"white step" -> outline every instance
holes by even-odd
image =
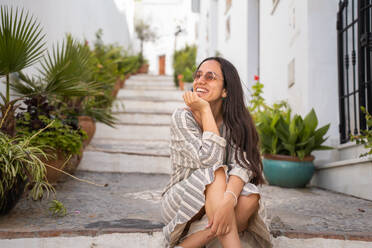
[[[160,80],[155,80],[151,79],[147,80],[139,80],[129,79],[125,81],[125,86],[140,86],[138,85],[145,86],[153,86],[155,85],[161,87],[165,86],[166,87],[174,87],[175,85],[173,81],[167,80],[168,81]]]
[[[127,139],[119,140],[112,140],[102,138],[104,139],[94,139],[86,149],[92,151],[98,151],[110,153],[119,153],[137,155],[144,155],[158,157],[169,157],[169,141],[167,140],[162,141],[150,140],[125,140]]]
[[[112,128],[103,124],[97,122],[96,132],[93,138],[92,143],[96,139],[121,140],[170,140],[170,132],[169,127],[165,126],[150,126],[128,125],[117,125],[116,128]]]
[[[173,76],[162,76],[158,75],[144,74],[136,74],[138,75],[129,76],[131,77],[127,80],[145,81],[150,81],[148,80],[155,81],[173,81]]]
[[[317,165],[315,174],[311,182],[311,184],[321,188],[327,189],[338,192],[359,197],[365,199],[372,200],[372,157],[365,157],[361,158],[356,158],[350,159],[329,163],[322,165]]]
[[[164,113],[170,114],[172,113],[178,108],[182,107],[186,107],[185,103],[183,102],[176,101],[160,102],[150,101],[128,100],[119,100],[115,101],[112,108],[114,113],[118,113],[131,112],[131,113],[136,112],[140,113],[143,112]]]
[[[154,248],[165,247],[163,233],[159,232],[153,232],[119,233],[105,234],[94,237],[87,236],[69,237],[36,238],[8,239],[0,240],[0,246],[3,248],[25,247],[32,248],[49,247],[58,248],[63,248],[67,247],[72,248],[90,248],[95,247],[99,248],[104,247],[114,248],[118,247],[135,248],[140,248],[144,247],[149,248]],[[327,239],[319,238],[299,239],[283,237],[273,238],[274,248],[315,248],[313,247],[326,248],[330,247],[337,248],[371,248],[372,242],[348,240]]]
[[[149,84],[135,84],[131,85],[125,85],[124,88],[126,91],[127,89],[134,90],[154,90],[171,91],[179,91],[179,88],[173,85],[174,86],[167,86],[156,84],[151,85]]]
[[[149,113],[150,114],[136,113],[119,113],[114,115],[117,118],[120,125],[126,124],[127,125],[152,125],[157,126],[161,125],[168,126],[170,125],[171,118],[171,114],[165,114],[161,115],[157,114],[153,114]]]
[[[184,92],[180,91],[168,91],[164,92],[163,90],[136,90],[126,89],[124,90],[120,90],[117,96],[117,99],[140,99],[166,101],[183,101],[183,100],[182,96]]]
[[[92,171],[97,172],[103,172],[140,173],[156,173],[169,174],[171,166],[169,157],[163,156],[156,156],[136,155],[117,153],[110,153],[102,151],[95,151],[91,149],[87,149],[84,153],[83,158],[78,168],[78,170]]]

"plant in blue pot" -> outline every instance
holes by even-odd
[[[326,140],[325,136],[330,126],[330,124],[317,128],[318,124],[318,120],[313,108],[303,119],[299,114],[292,115],[290,109],[285,102],[280,104],[276,104],[272,107],[268,107],[263,110],[256,113],[255,118],[257,129],[260,136],[261,145],[261,149],[263,156],[263,169],[265,177],[269,184],[274,185],[293,188],[304,187],[309,183],[314,173],[314,157],[311,153],[316,150],[323,150],[332,149],[332,147],[322,145]]]

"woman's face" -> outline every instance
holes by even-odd
[[[212,60],[207,60],[200,66],[196,73],[196,76],[193,83],[193,91],[197,93],[198,96],[212,104],[217,101],[222,101],[222,97],[226,97],[226,92],[223,86],[223,80],[222,71],[219,62]]]

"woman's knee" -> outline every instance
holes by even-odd
[[[251,208],[255,209],[258,208],[259,204],[260,196],[259,194],[251,194],[247,196],[239,196],[238,201],[237,207],[239,205],[246,208]]]

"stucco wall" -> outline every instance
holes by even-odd
[[[305,115],[314,107],[319,120],[319,127],[331,122],[331,127],[328,133],[329,139],[326,144],[337,145],[339,140],[338,127],[338,107],[337,62],[336,17],[338,0],[326,1],[317,0],[310,1],[280,0],[274,11],[271,1],[260,1],[260,70],[261,82],[265,85],[264,96],[271,103],[280,100],[287,100],[295,113]],[[334,160],[333,152],[316,152],[318,164]],[[292,74],[294,78],[294,84],[289,88],[289,80]],[[295,69],[290,70],[289,65],[292,61]]]
[[[48,46],[56,42],[62,40],[67,32],[71,33],[75,37],[82,39],[86,39],[90,42],[94,41],[97,30],[101,28],[103,31],[103,38],[104,42],[111,43],[117,42],[121,45],[128,46],[130,40],[127,22],[125,14],[119,12],[116,6],[112,0],[81,0],[77,1],[71,0],[56,1],[44,0],[0,0],[0,4],[5,4],[9,6],[18,6],[23,7],[28,10],[38,19],[43,27],[44,32],[47,36],[46,39]]]
[[[0,5],[19,7],[29,11],[40,23],[43,29],[45,35],[46,47],[51,51],[52,45],[62,41],[66,33],[71,33],[76,38],[82,40],[87,39],[92,44],[95,39],[95,34],[100,27],[103,31],[103,41],[106,43],[117,43],[127,48],[130,43],[130,39],[127,22],[125,14],[119,12],[116,6],[112,0],[81,0],[77,1],[71,0],[56,1],[44,0],[0,0]],[[37,64],[31,68],[28,69],[24,72],[36,73]],[[5,85],[0,83],[0,91],[5,93]]]
[[[226,1],[220,1],[210,0],[208,1],[201,1],[201,5],[198,30],[199,35],[197,42],[199,49],[197,59],[198,62],[207,57],[219,54],[234,64],[238,71],[242,81],[246,96],[248,97],[248,90],[253,82],[253,76],[258,74],[258,0],[238,1],[233,1],[230,8],[226,8]],[[228,34],[227,27],[228,20],[230,20],[230,34]]]

